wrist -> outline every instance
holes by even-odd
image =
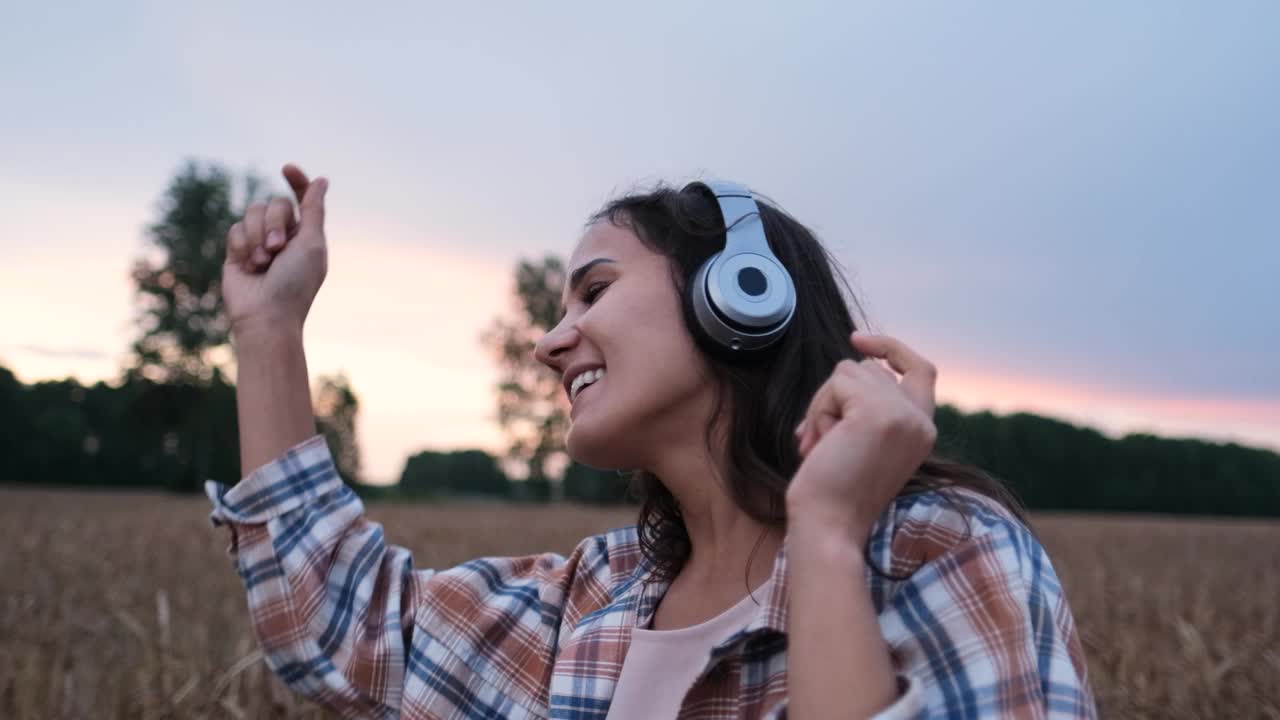
[[[805,494],[787,492],[786,500],[788,534],[829,540],[832,544],[840,544],[856,548],[860,557],[861,549],[868,539],[874,521],[862,518],[860,513],[839,503]]]
[[[862,578],[866,567],[865,550],[865,541],[859,541],[846,529],[807,522],[803,516],[788,520],[785,540],[794,570],[798,572],[817,570],[821,575]]]
[[[259,317],[233,323],[230,334],[233,348],[237,354],[247,351],[269,350],[281,347],[302,344],[303,326],[301,321],[280,317]]]
[[[801,564],[814,562],[830,566],[837,566],[846,570],[859,570],[865,567],[865,542],[859,542],[849,533],[840,529],[806,526],[801,521],[793,524],[789,523],[785,540],[790,552],[804,556],[805,560],[796,560]]]

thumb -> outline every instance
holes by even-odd
[[[328,185],[327,178],[317,178],[309,184],[300,202],[300,215],[301,225],[307,228],[313,228],[319,231],[323,230],[324,217],[325,213],[324,200]]]

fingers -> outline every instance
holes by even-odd
[[[325,212],[324,199],[328,186],[327,178],[318,178],[309,184],[300,203],[300,213],[303,224],[314,228],[318,231],[322,231]]]
[[[895,338],[885,335],[871,335],[864,332],[855,332],[851,337],[855,348],[872,357],[885,359],[895,371],[903,375],[914,368],[929,364],[924,358]]]
[[[287,198],[272,198],[268,203],[255,203],[248,208],[241,223],[243,236],[243,263],[247,271],[261,271],[270,265],[276,253],[283,249],[296,223],[293,217],[293,205]]]
[[[242,222],[237,222],[231,226],[228,232],[225,263],[245,267],[249,249],[247,240]]]
[[[293,205],[287,198],[277,197],[271,200],[266,209],[264,224],[265,236],[264,245],[267,251],[274,253],[279,251],[284,245],[295,224]]]
[[[246,272],[261,272],[269,266],[277,253],[284,249],[292,236],[296,235],[300,225],[313,225],[318,232],[308,233],[308,238],[318,238],[323,244],[324,199],[328,184],[325,178],[310,180],[296,165],[288,164],[281,170],[298,201],[299,207],[296,216],[293,203],[286,197],[271,198],[267,203],[256,203],[247,208],[243,219],[227,232],[227,262],[239,264]]]
[[[301,224],[309,226],[313,225],[318,229],[323,226],[324,216],[324,196],[327,190],[328,183],[327,179],[321,177],[310,181],[307,176],[300,168],[293,164],[286,164],[282,169],[282,173],[292,189],[299,204],[299,213],[301,217]]]
[[[301,203],[310,182],[306,174],[296,165],[291,163],[283,166],[282,173],[295,195],[296,200]]]
[[[902,376],[900,383],[903,389],[918,405],[932,416],[935,408],[937,371],[935,366],[925,358],[897,339],[883,335],[871,335],[861,332],[852,334],[852,342],[857,349],[872,357],[885,359],[894,370]]]
[[[247,230],[243,220],[232,225],[228,232],[227,238],[225,263],[238,266],[245,272],[249,273],[258,271],[270,263],[270,258],[262,259],[266,254],[261,247],[255,247],[249,239]]]
[[[879,388],[903,393],[911,403],[932,417],[935,410],[936,370],[932,364],[896,339],[885,336],[871,336],[858,333],[853,335],[852,344],[866,357],[858,363],[849,358],[838,362],[829,377],[815,393],[796,433],[802,458],[834,426],[841,420],[848,410],[847,403],[852,400],[861,402],[880,394]],[[893,372],[880,363],[887,361]],[[894,372],[902,374],[900,380]]]
[[[248,208],[242,221],[246,240],[248,270],[259,270],[269,264],[271,257],[263,247],[265,236],[266,205],[260,203],[255,203]]]
[[[847,384],[849,380],[837,365],[837,369],[815,393],[799,429],[799,451],[802,457],[806,456],[811,448],[841,419],[843,412],[840,400],[840,389],[836,386]]]

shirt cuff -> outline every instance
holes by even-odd
[[[344,487],[323,435],[317,434],[288,449],[278,458],[256,469],[233,487],[210,480],[205,482],[205,491],[214,507],[209,518],[215,526],[231,523],[248,524],[261,524]]]
[[[923,716],[925,708],[923,698],[923,692],[919,681],[907,675],[897,675],[898,697],[893,703],[873,716],[870,720],[912,720]]]

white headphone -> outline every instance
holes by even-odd
[[[692,182],[686,187],[708,191],[717,199],[726,230],[725,248],[708,258],[691,279],[688,290],[693,312],[695,330],[716,349],[725,350],[732,355],[741,355],[766,348],[782,337],[791,322],[796,306],[795,288],[790,275],[770,249],[755,199],[748,189],[735,183],[723,181]]]

